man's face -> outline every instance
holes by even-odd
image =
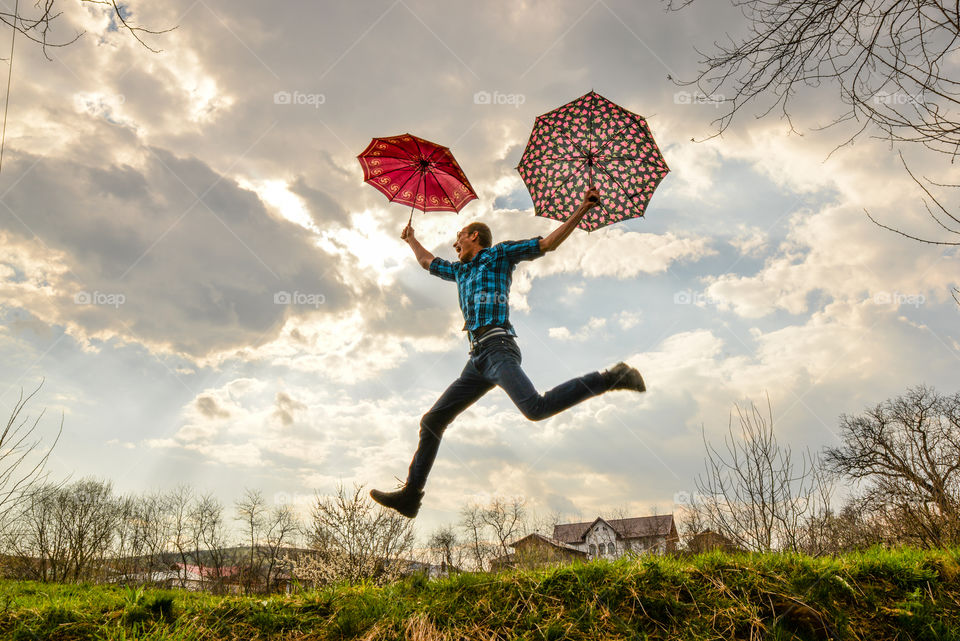
[[[469,261],[479,252],[481,248],[478,241],[479,233],[477,232],[469,233],[466,228],[459,230],[453,246],[457,253],[458,257],[461,261]]]

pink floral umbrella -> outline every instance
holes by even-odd
[[[477,197],[467,178],[449,149],[408,133],[394,137],[374,138],[358,158],[364,173],[364,181],[378,189],[392,201],[411,206],[410,221],[415,208],[424,212],[443,211],[458,212],[465,204]]]
[[[581,202],[584,192],[590,187],[596,187],[600,193],[600,204],[585,215],[577,227],[590,231],[630,218],[642,217],[656,187],[669,171],[644,118],[619,106],[592,91],[585,95],[537,118],[523,155],[517,168],[532,197],[536,215],[562,221],[567,219]]]

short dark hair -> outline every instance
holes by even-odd
[[[485,248],[492,246],[492,233],[489,227],[485,224],[481,222],[473,222],[466,226],[465,229],[469,235],[477,231],[478,235],[478,241],[481,246]]]

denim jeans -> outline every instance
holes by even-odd
[[[605,392],[604,379],[598,371],[561,383],[541,396],[521,368],[521,352],[513,337],[497,336],[484,341],[471,355],[461,374],[446,390],[421,420],[418,447],[409,468],[407,486],[417,490],[423,489],[436,456],[443,433],[449,424],[461,413],[495,386],[501,387],[526,418],[535,421],[543,420],[587,399]]]

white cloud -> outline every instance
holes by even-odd
[[[642,321],[643,317],[642,313],[626,311],[622,311],[617,315],[616,319],[619,326],[622,330],[627,330],[631,329],[637,325]]]
[[[758,256],[765,247],[768,240],[768,235],[762,228],[742,224],[738,226],[740,233],[731,240],[731,244],[744,256]]]
[[[585,325],[576,332],[572,334],[566,327],[555,327],[548,330],[549,336],[557,340],[566,341],[576,341],[580,342],[597,338],[607,326],[607,322],[605,318],[591,317]]]

